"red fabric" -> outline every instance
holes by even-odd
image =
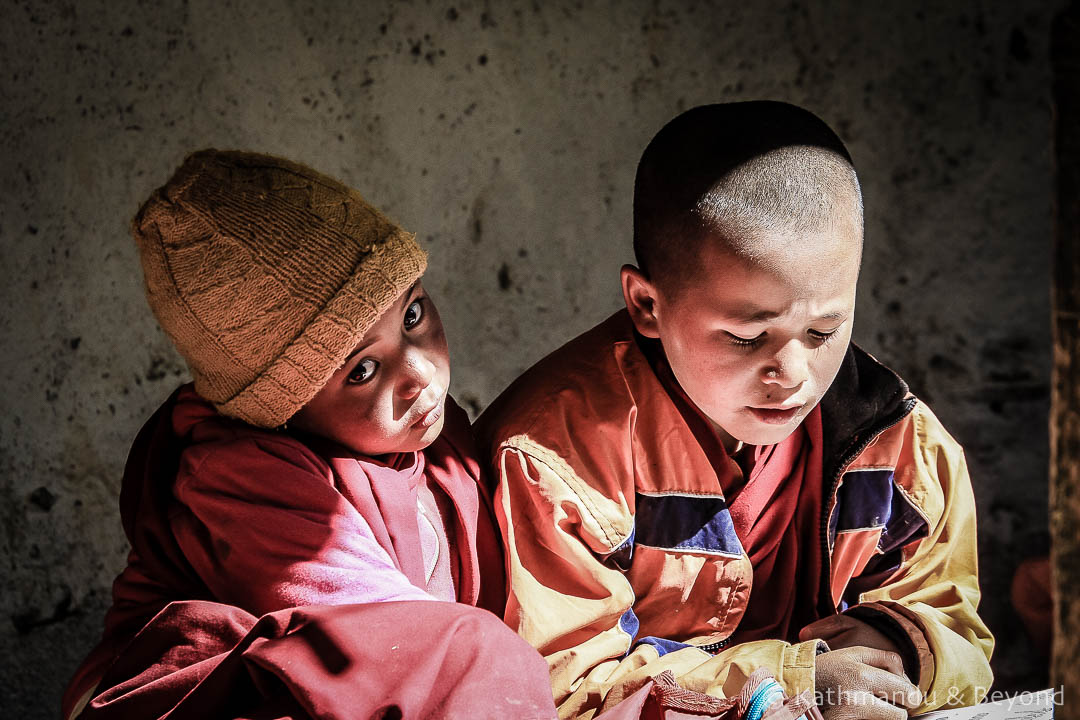
[[[314,439],[263,430],[220,416],[187,385],[176,392],[140,431],[129,456],[120,497],[121,517],[132,548],[127,567],[113,584],[114,603],[106,617],[104,638],[76,673],[64,698],[64,715],[150,620],[172,601],[206,600],[224,604],[254,616],[302,605],[338,605],[404,600],[429,600],[417,516],[417,490],[423,480],[446,495],[455,512],[446,522],[458,568],[457,600],[501,614],[505,601],[505,579],[501,549],[464,412],[448,399],[444,432],[426,451],[379,458],[357,457],[337,446]]]
[[[749,479],[728,502],[734,526],[754,569],[753,583],[746,613],[736,631],[734,642],[773,638],[795,641],[799,628],[817,619],[816,604],[820,584],[822,550],[818,541],[818,523],[822,513],[821,426],[820,410],[816,407],[789,437],[777,445],[753,448],[754,460],[747,468]]]
[[[422,453],[404,453],[378,458],[359,457],[324,439],[262,431],[221,417],[187,386],[178,397],[172,420],[175,435],[186,440],[173,489],[180,506],[171,508],[170,529],[186,557],[218,601],[230,602],[256,614],[298,605],[421,598],[394,575],[402,575],[414,588],[425,589],[426,577],[417,513],[418,489],[425,482],[442,491],[457,511],[446,519],[446,532],[462,557],[457,600],[495,609],[504,603],[501,555],[465,414],[448,399],[444,433]],[[491,594],[481,602],[479,572],[481,558]]]
[[[815,407],[792,434],[776,445],[747,448],[753,454],[744,471],[734,459],[728,455],[710,421],[678,385],[658,343],[644,342],[642,348],[660,381],[692,431],[716,471],[737,534],[753,568],[753,582],[745,613],[732,637],[732,644],[764,639],[796,641],[799,629],[819,618],[817,607],[822,561],[818,524],[822,513],[822,431],[820,407]]]
[[[251,720],[277,718],[340,720],[362,718],[451,718],[466,717],[553,718],[555,714],[543,659],[494,615],[459,603],[420,601],[292,608],[257,618],[230,605],[194,601],[172,603],[148,623],[108,672],[102,684],[109,689],[99,694],[81,715],[82,720],[242,718]]]

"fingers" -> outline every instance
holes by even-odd
[[[821,707],[822,717],[826,720],[907,720],[908,716],[907,711],[873,696],[862,694],[859,700],[835,705]]]
[[[866,667],[863,673],[863,680],[871,693],[893,705],[913,709],[919,706],[922,702],[922,695],[918,688],[911,683],[903,676],[875,667]]]
[[[852,647],[846,649],[850,657],[871,666],[899,676],[904,676],[904,671],[902,659],[897,653],[869,647]]]
[[[853,647],[841,651],[847,654],[849,659],[858,661],[865,664],[862,681],[864,686],[874,694],[893,704],[912,709],[922,703],[921,691],[909,681],[904,673],[903,662],[898,653],[865,647]]]
[[[865,720],[907,720],[908,716],[908,712],[902,708],[877,698],[870,698],[868,702],[860,708],[860,712],[855,717]]]
[[[823,694],[823,705],[834,708],[865,706],[867,712],[883,703],[896,709],[906,716],[903,708],[914,709],[922,702],[921,692],[903,675],[902,663],[898,654],[867,647],[852,647],[821,654],[816,660],[816,683],[818,692]],[[857,714],[851,717],[864,717]]]

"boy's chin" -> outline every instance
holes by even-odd
[[[761,423],[753,423],[740,428],[735,432],[730,433],[734,438],[747,445],[758,446],[765,446],[778,444],[786,439],[798,428],[802,421],[803,417],[798,417],[789,422],[782,425],[768,425]]]

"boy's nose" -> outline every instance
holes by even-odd
[[[808,359],[804,350],[795,343],[788,343],[774,354],[763,367],[761,373],[761,380],[767,384],[777,385],[785,389],[794,389],[809,379]]]
[[[404,399],[413,399],[429,386],[434,378],[436,371],[435,365],[421,352],[415,349],[406,353],[404,357],[402,378],[399,392]]]

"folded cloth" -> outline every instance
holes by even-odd
[[[364,718],[554,718],[556,713],[547,679],[547,667],[540,655],[490,612],[459,603],[418,601],[292,608],[257,617],[235,607],[207,601],[172,602],[150,621],[106,672],[91,701],[79,716],[80,720],[222,718],[253,720],[322,718],[328,720]]]

